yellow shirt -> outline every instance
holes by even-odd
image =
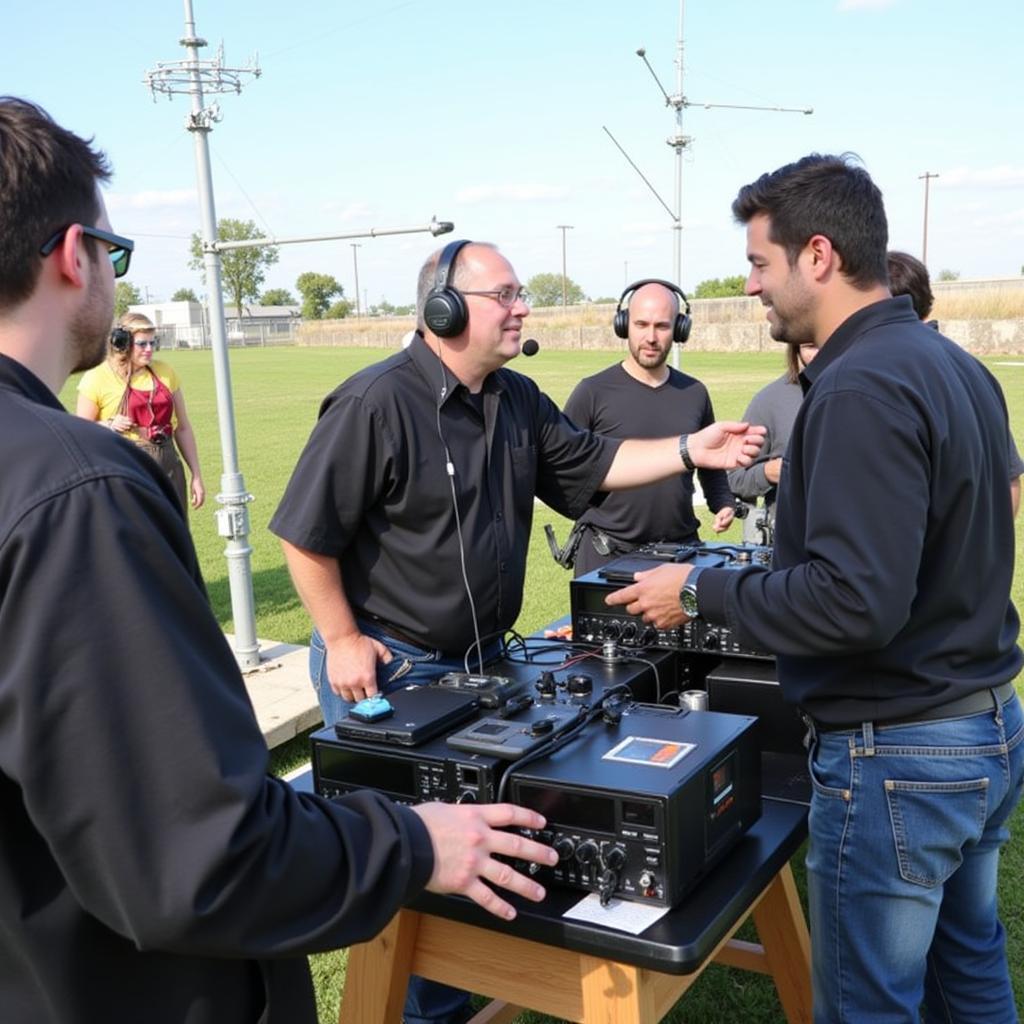
[[[86,372],[79,381],[77,389],[79,394],[93,402],[99,410],[98,419],[103,422],[112,419],[117,413],[124,395],[126,384],[106,359],[102,364]],[[149,369],[164,384],[173,395],[180,387],[179,377],[169,364],[154,360],[148,369],[141,369],[132,375],[131,388],[142,391],[153,391],[153,382]],[[144,440],[136,430],[130,430],[121,435],[135,442]],[[176,417],[172,414],[172,427],[177,428]]]

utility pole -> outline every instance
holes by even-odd
[[[562,286],[563,310],[567,305],[567,286],[566,263],[566,234],[567,230],[573,229],[573,225],[557,225],[556,229],[562,231]]]
[[[223,470],[216,500],[222,507],[214,513],[218,534],[227,541],[224,553],[228,563],[229,587],[234,627],[235,656],[243,672],[259,668],[259,647],[256,634],[247,505],[255,499],[247,492],[238,461],[221,273],[221,253],[230,249],[268,247],[289,243],[429,231],[435,235],[452,231],[454,224],[433,219],[429,226],[299,238],[263,238],[234,242],[218,242],[211,166],[207,136],[221,116],[217,103],[204,107],[204,93],[241,92],[242,75],[261,73],[255,62],[244,68],[224,67],[222,46],[214,60],[199,60],[199,49],[208,44],[196,34],[191,0],[184,0],[185,33],[180,42],[189,54],[183,61],[158,62],[155,70],[147,71],[144,80],[154,95],[190,94],[193,108],[184,125],[193,136],[206,287],[206,309],[213,359]]]
[[[606,133],[645,183],[671,218],[674,235],[673,258],[673,280],[682,289],[682,190],[683,156],[694,140],[683,132],[683,110],[693,106],[709,109],[725,109],[799,113],[809,115],[813,113],[813,108],[789,108],[773,106],[757,106],[734,104],[710,103],[689,100],[683,92],[684,40],[683,30],[685,6],[685,0],[680,0],[679,9],[675,67],[676,75],[675,94],[668,94],[646,57],[646,50],[643,46],[635,51],[646,66],[662,94],[666,105],[675,111],[676,131],[665,140],[675,153],[675,204],[674,209],[669,206],[606,127]],[[672,365],[678,369],[678,347],[672,346]]]
[[[927,267],[928,218],[929,214],[929,192],[930,180],[940,176],[938,173],[927,172],[918,176],[919,180],[925,180],[924,201],[923,230],[922,255],[922,263]]]
[[[359,284],[358,271],[357,250],[362,246],[356,243],[350,243],[353,250],[354,271],[355,281],[356,315],[358,319],[361,315],[359,300]]]
[[[158,62],[156,70],[146,72],[146,81],[155,96],[158,91],[166,94],[189,93],[193,107],[184,127],[193,135],[209,312],[223,467],[220,492],[215,498],[222,507],[215,512],[218,534],[225,538],[231,600],[235,634],[235,655],[243,670],[256,668],[260,661],[256,631],[250,557],[248,503],[254,499],[247,491],[238,464],[223,300],[220,253],[213,247],[218,236],[208,139],[213,124],[222,118],[217,103],[204,107],[204,92],[217,94],[229,91],[240,93],[242,77],[251,74],[257,78],[261,72],[254,62],[244,68],[225,68],[222,46],[214,60],[199,60],[199,50],[208,44],[196,34],[191,0],[184,0],[185,33],[180,42],[189,55],[184,61]]]

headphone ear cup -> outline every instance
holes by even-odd
[[[126,352],[131,348],[132,342],[132,336],[131,332],[124,328],[118,327],[112,330],[110,336],[109,340],[111,348],[120,353]]]
[[[689,338],[692,327],[692,321],[689,313],[681,313],[676,316],[673,329],[673,341],[678,344],[685,344]]]
[[[615,314],[613,321],[613,330],[616,336],[621,339],[627,339],[628,335],[629,317],[628,310],[618,309]]]
[[[443,288],[436,288],[430,292],[424,305],[423,317],[425,324],[432,333],[442,338],[456,337],[464,331],[468,323],[468,310],[462,295],[457,291],[447,286]]]

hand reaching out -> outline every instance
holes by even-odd
[[[546,895],[543,887],[493,856],[497,854],[550,866],[557,864],[558,857],[553,849],[526,838],[516,832],[498,831],[511,826],[537,830],[545,826],[545,818],[533,811],[508,803],[483,805],[453,805],[441,803],[425,803],[412,808],[422,819],[431,837],[435,860],[433,873],[427,887],[430,892],[463,894],[496,916],[509,920],[515,917],[515,909],[490,886],[503,888],[538,903]]]

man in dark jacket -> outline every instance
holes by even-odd
[[[232,1024],[316,1021],[306,953],[369,939],[418,891],[461,892],[506,919],[514,911],[483,879],[540,900],[543,889],[490,856],[499,852],[553,864],[554,851],[496,828],[511,825],[542,828],[540,815],[509,805],[400,807],[368,791],[336,802],[301,794],[266,774],[267,753],[235,661],[208,606],[187,524],[157,463],[111,432],[66,413],[55,397],[69,374],[101,360],[112,319],[115,277],[126,273],[134,243],[112,233],[98,185],[110,176],[105,157],[30,103],[0,98],[0,448],[0,918],[0,1016],[6,1024],[61,1022]]]
[[[760,297],[776,341],[817,344],[820,353],[801,375],[805,398],[795,421],[780,483],[773,568],[737,572],[666,565],[609,598],[665,628],[699,615],[731,627],[745,646],[775,652],[785,699],[802,707],[810,727],[813,788],[807,861],[816,1021],[902,1021],[931,1020],[1017,1020],[996,900],[999,855],[1024,780],[1024,721],[1013,681],[1022,667],[1018,615],[1009,598],[1014,562],[1014,521],[1006,490],[1008,421],[1001,388],[980,362],[920,321],[907,297],[890,297],[886,267],[887,224],[881,194],[866,172],[847,158],[811,155],[741,189],[732,211],[747,226],[748,294]]]

